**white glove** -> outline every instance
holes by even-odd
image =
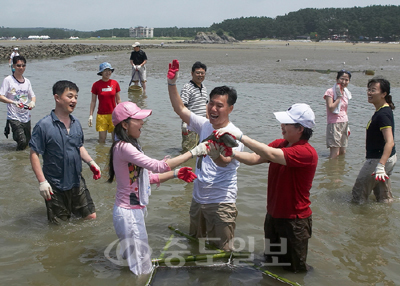
[[[36,102],[32,101],[28,104],[29,109],[33,109],[35,107],[35,103]]]
[[[132,66],[133,70],[136,70],[136,67],[133,63]]]
[[[192,157],[198,156],[207,155],[207,147],[206,143],[200,143],[200,144],[196,146],[196,147],[191,150],[190,151],[192,155]]]
[[[385,171],[385,165],[378,163],[374,172],[372,175],[373,177],[375,174],[375,180],[378,181],[378,180],[384,182],[385,182],[386,179],[389,179]]]
[[[91,127],[92,127],[93,116],[91,115],[90,114],[88,121],[88,126]]]
[[[44,181],[39,183],[39,187],[40,195],[46,200],[51,200],[51,196],[53,193],[52,188],[48,182],[47,180]]]
[[[223,135],[223,134],[228,133],[236,137],[236,140],[241,141],[243,134],[241,131],[231,129],[227,128],[222,128],[218,129],[215,135],[218,138]]]
[[[140,70],[142,66],[140,65],[136,65],[136,70]]]
[[[92,161],[91,159],[91,161],[87,163],[89,165],[90,169],[93,173],[93,179],[96,180],[100,179],[101,177],[101,172],[100,168],[93,159]]]
[[[214,160],[218,159],[220,155],[220,147],[218,143],[214,142],[210,142],[207,144],[209,147],[207,154]]]
[[[182,123],[182,127],[181,125],[182,132],[183,133],[181,134],[188,135],[187,123],[183,122]]]
[[[24,104],[17,101],[14,101],[11,103],[15,105],[19,108],[23,108],[24,106]]]
[[[9,67],[11,67],[11,63],[9,63]]]

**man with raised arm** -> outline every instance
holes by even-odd
[[[232,247],[230,243],[234,236],[235,222],[237,215],[236,201],[237,195],[237,170],[239,166],[239,161],[222,156],[218,150],[211,143],[209,155],[203,158],[200,169],[196,169],[197,180],[194,181],[193,196],[190,209],[190,235],[199,238],[208,238],[210,242],[214,244],[219,248],[225,250],[230,250]],[[225,127],[240,132],[240,130],[231,123],[229,119],[229,115],[232,111],[237,98],[237,94],[235,89],[225,86],[216,87],[211,91],[207,108],[209,119],[199,116],[190,111],[183,103],[178,92],[176,85],[179,68],[179,62],[175,59],[170,65],[168,73],[168,89],[171,103],[174,110],[187,125],[192,130],[199,134],[200,142],[209,136],[214,130]],[[235,151],[243,151],[243,144],[239,143],[238,147],[234,148]]]

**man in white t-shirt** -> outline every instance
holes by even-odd
[[[24,150],[28,145],[31,135],[31,117],[30,110],[35,107],[36,98],[29,80],[23,76],[26,68],[26,59],[22,56],[15,56],[13,59],[13,66],[15,70],[14,74],[6,77],[3,82],[0,88],[0,101],[7,104],[7,121],[4,133],[7,138],[11,127],[13,134],[13,140],[17,142],[17,150]]]
[[[237,170],[240,163],[232,158],[228,158],[221,155],[217,152],[203,158],[200,170],[196,167],[196,172],[197,178],[194,182],[193,197],[190,209],[190,235],[199,238],[207,238],[219,248],[228,251],[232,248],[231,242],[234,236],[235,222],[237,215],[236,201],[237,195]],[[223,127],[239,131],[229,120],[229,115],[232,111],[237,98],[237,94],[235,89],[225,86],[216,87],[211,91],[207,107],[208,119],[197,115],[190,111],[183,103],[179,95],[176,85],[177,73],[179,69],[179,64],[177,60],[174,60],[170,67],[168,74],[168,89],[171,102],[175,112],[179,115],[183,122],[187,123],[189,128],[199,134],[200,138],[200,142],[209,136],[215,130]],[[243,144],[238,142],[239,146],[232,149],[239,151],[243,151]]]

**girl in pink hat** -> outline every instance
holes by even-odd
[[[115,141],[110,150],[109,173],[109,184],[116,178],[117,188],[116,198],[113,213],[113,222],[116,233],[120,240],[121,250],[120,254],[127,262],[132,272],[136,275],[150,273],[152,269],[151,256],[152,251],[148,244],[148,239],[145,224],[146,209],[151,191],[150,184],[159,184],[176,177],[187,182],[192,182],[196,177],[189,166],[171,170],[193,157],[207,154],[206,145],[202,142],[192,150],[174,158],[166,157],[162,160],[152,159],[144,154],[138,140],[141,134],[141,129],[144,123],[143,119],[149,116],[153,112],[149,110],[142,110],[135,104],[131,102],[122,102],[116,106],[112,114],[112,120],[115,127]]]

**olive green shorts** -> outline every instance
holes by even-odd
[[[71,217],[71,213],[78,217],[84,218],[95,212],[95,207],[89,191],[86,186],[85,181],[83,177],[81,177],[80,187],[75,187],[69,190],[63,191],[56,188],[52,185],[53,195],[51,195],[51,200],[45,200],[47,209],[48,221],[58,224],[60,219],[67,222]]]

